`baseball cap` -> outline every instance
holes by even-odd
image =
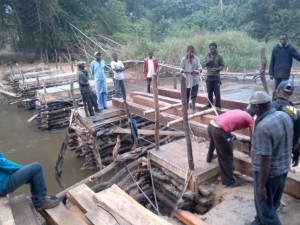
[[[288,80],[284,81],[280,82],[281,83],[277,86],[277,90],[282,90],[286,92],[293,92],[295,88],[294,84],[290,81]]]
[[[101,52],[100,51],[96,51],[94,54],[94,56],[99,55],[97,54],[101,55]]]
[[[250,103],[251,105],[254,104],[264,104],[270,102],[271,102],[271,98],[266,92],[262,91],[256,91],[252,96],[250,99]]]

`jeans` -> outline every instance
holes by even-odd
[[[152,80],[152,77],[147,77],[147,93],[150,93],[150,88]]]
[[[197,96],[198,92],[199,85],[196,85],[191,88],[187,88],[186,90],[187,102],[189,106],[189,99],[191,96],[192,101],[196,101]]]
[[[32,197],[31,198],[33,203],[35,207],[38,207],[43,204],[47,195],[47,189],[44,177],[43,170],[40,164],[38,163],[32,163],[27,165],[26,165],[21,168],[13,173],[12,174],[6,190],[3,194],[2,192],[1,195],[5,195],[11,193],[18,188],[24,184],[28,184],[30,185]]]
[[[256,214],[255,220],[250,224],[253,225],[281,225],[281,223],[277,215],[275,207],[276,202],[280,201],[284,187],[287,174],[287,173],[276,177],[274,178],[268,178],[267,182],[265,188],[266,186],[267,199],[261,199],[258,195],[258,188],[260,176],[259,172],[254,172],[254,198],[255,202]]]
[[[220,76],[207,76],[206,84],[207,86],[208,97],[209,101],[213,104],[213,93],[215,96],[215,106],[219,108],[221,108],[221,102],[220,85],[221,85]],[[210,105],[210,103],[207,104]]]
[[[126,92],[125,87],[124,80],[115,80],[115,87],[116,91],[115,93],[116,97],[120,97],[120,92],[122,92],[123,99],[126,100]]]

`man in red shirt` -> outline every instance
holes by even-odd
[[[153,55],[153,51],[151,50],[148,51],[148,56],[144,61],[144,75],[145,79],[147,82],[147,93],[150,93],[150,88],[152,80],[153,75],[158,75],[159,68],[158,61]]]
[[[254,122],[253,118],[245,111],[235,109],[222,114],[215,117],[211,120],[208,126],[208,133],[210,138],[210,142],[209,147],[207,158],[207,162],[211,162],[212,158],[212,154],[211,154],[214,150],[216,148],[219,165],[221,178],[223,184],[229,187],[234,187],[239,186],[233,174],[233,152],[232,137],[231,132],[240,129],[249,128],[250,132],[250,139],[251,139]]]

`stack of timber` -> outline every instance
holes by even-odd
[[[81,101],[81,95],[78,83],[77,82],[69,84],[41,89],[36,91],[36,98],[35,105],[36,111],[34,116],[28,120],[30,123],[33,119],[38,120],[39,124],[39,129],[44,130],[48,130],[67,127],[69,123],[71,113],[71,109],[74,108],[74,105],[78,105]],[[113,83],[111,79],[108,79],[108,86],[109,90],[112,90],[113,87]],[[95,90],[95,86],[94,81],[90,81],[90,84],[94,92]],[[110,93],[110,99],[112,95],[112,91]]]
[[[153,213],[145,208],[123,191],[119,187],[115,185],[101,192],[97,193],[94,192],[87,186],[83,184],[67,192],[67,204],[60,203],[57,207],[41,211],[39,212],[43,218],[38,218],[36,210],[34,209],[30,198],[20,195],[10,199],[7,197],[0,197],[0,225],[23,225],[25,224],[36,225],[42,224],[38,221],[44,219],[44,224],[67,225],[65,224],[76,225],[115,225],[119,224],[126,225],[137,225],[150,224],[157,225],[170,225],[171,223]]]

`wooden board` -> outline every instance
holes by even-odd
[[[116,218],[109,214],[110,213],[106,211],[102,208],[98,206],[96,208],[91,211],[87,212],[85,215],[88,220],[92,223],[96,225],[118,225],[123,224],[121,225],[126,225],[126,223],[121,223],[124,221],[120,219],[116,220]],[[104,212],[110,215],[110,217],[104,216]]]
[[[56,225],[70,225],[74,224],[79,225],[87,225],[84,221],[69,210],[61,203],[56,207],[51,209],[49,209],[43,210],[41,213],[46,220],[51,224]]]
[[[86,217],[92,222],[94,223],[96,220],[96,218],[100,217],[102,221],[100,221],[95,224],[104,225],[116,225],[117,223],[115,219],[111,216],[111,214],[101,208],[97,207],[97,206],[96,202],[92,199],[95,193],[87,186],[88,185],[82,184],[70,190],[67,195],[69,199],[72,203],[80,208],[80,210],[86,213]],[[97,213],[97,215],[94,214]]]
[[[13,216],[9,203],[9,199],[8,195],[6,196],[0,197],[0,224],[3,225],[15,225],[14,219]]]
[[[145,208],[123,191],[116,185],[113,185],[112,187],[96,194],[95,195],[95,200],[101,205],[110,211],[114,215],[118,215],[124,219],[128,224],[137,225],[146,225],[144,224],[151,225],[169,225],[170,223],[161,218]]]
[[[25,225],[23,224],[30,225],[38,225],[40,224],[38,220],[37,213],[30,199],[28,198],[23,194],[10,199],[10,203],[15,222],[16,225]]]
[[[1,93],[8,96],[15,97],[20,97],[15,93],[10,92],[0,89],[0,93]]]
[[[176,136],[180,137],[185,136],[184,132],[180,131],[164,131],[160,130],[159,133],[160,136]],[[138,132],[139,135],[149,136],[153,136],[155,134],[155,130],[153,130],[139,129]],[[130,129],[126,129],[118,128],[115,131],[114,129],[114,133],[119,134],[129,134],[131,133]]]
[[[208,225],[208,224],[190,212],[189,211],[179,210],[174,210],[172,213],[173,215],[186,225]]]
[[[78,206],[71,204],[72,205],[68,206],[68,209],[73,213],[83,220],[86,224],[91,225],[93,225],[86,217],[84,213],[80,210]]]

